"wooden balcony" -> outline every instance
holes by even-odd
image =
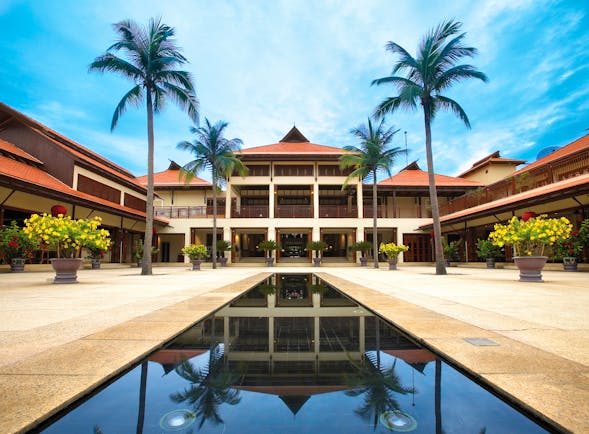
[[[231,211],[231,218],[269,218],[269,205],[257,205],[255,206],[245,206],[233,207]]]
[[[191,218],[205,218],[213,216],[213,206],[169,206],[157,207],[154,207],[154,216],[170,219]],[[224,206],[218,206],[217,213],[218,217],[225,217],[225,207]]]
[[[386,206],[381,205],[377,206],[377,218],[392,218],[394,217],[393,212],[388,213],[390,212],[389,211]],[[373,208],[371,204],[365,204],[363,208],[363,217],[366,218],[372,218],[373,216]]]
[[[356,206],[338,205],[319,205],[319,218],[358,218],[358,209]]]
[[[313,218],[313,209],[312,205],[278,205],[276,208],[275,217],[280,218]]]

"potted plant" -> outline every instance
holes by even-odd
[[[582,223],[579,229],[571,232],[569,238],[562,240],[558,240],[553,247],[553,258],[563,262],[563,269],[566,271],[578,271],[577,262],[581,258],[586,244],[589,239],[589,219],[585,219]]]
[[[262,240],[257,247],[258,252],[259,251],[264,251],[267,264],[268,267],[272,267],[273,265],[274,258],[272,258],[272,251],[276,250],[278,248],[278,244],[273,240]]]
[[[191,244],[182,248],[181,252],[185,255],[187,255],[192,262],[192,270],[200,270],[200,267],[202,259],[205,259],[208,253],[206,246],[199,244]]]
[[[506,224],[496,224],[493,231],[489,236],[489,240],[499,247],[506,245],[512,246],[514,255],[513,259],[520,272],[520,281],[533,282],[543,282],[541,272],[548,258],[545,254],[545,250],[559,241],[569,238],[572,226],[567,218],[547,218],[544,214],[536,217],[532,217],[525,221],[521,220],[515,216]]]
[[[477,239],[476,249],[477,247],[476,253],[479,258],[486,261],[486,267],[489,269],[495,269],[495,259],[502,256],[501,248],[488,239]]]
[[[373,245],[371,242],[367,241],[359,241],[354,244],[351,247],[352,250],[361,252],[360,263],[361,261],[361,266],[367,266],[367,260],[368,260],[367,256],[368,252],[372,249]]]
[[[24,272],[25,261],[32,258],[34,250],[38,248],[38,241],[32,239],[19,227],[15,221],[12,221],[10,225],[0,229],[0,258],[9,263],[11,272]]]
[[[327,250],[328,246],[325,242],[321,240],[316,240],[318,241],[312,241],[307,244],[306,249],[315,252],[315,256],[311,259],[313,259],[313,263],[315,267],[319,267],[321,262],[322,257],[321,256],[321,252]]]
[[[143,258],[143,253],[144,249],[143,240],[138,239],[135,243],[134,251],[134,255],[137,267],[141,267],[141,262]],[[154,247],[152,247],[151,252],[152,255],[159,253],[159,249]]]
[[[458,240],[452,241],[448,243],[446,239],[442,237],[441,241],[442,241],[444,257],[446,261],[447,266],[451,266],[451,262],[455,260],[455,262],[460,260],[460,254],[459,249],[462,243],[462,240]]]
[[[218,240],[216,244],[217,253],[219,258],[219,261],[222,267],[225,267],[227,263],[227,259],[225,256],[224,252],[227,251],[231,250],[231,244],[229,241],[225,240]]]
[[[82,260],[79,255],[82,248],[104,243],[110,245],[110,240],[108,231],[99,228],[102,219],[98,216],[91,220],[83,219],[76,220],[62,214],[55,216],[33,214],[29,219],[25,220],[25,227],[23,231],[35,242],[43,243],[57,252],[57,258],[50,259],[56,275],[53,283],[77,283],[77,271],[80,267]]]
[[[389,270],[396,270],[397,268],[398,257],[400,253],[408,251],[409,247],[403,244],[397,244],[390,242],[392,243],[381,243],[379,247],[379,253],[387,255],[389,266]]]

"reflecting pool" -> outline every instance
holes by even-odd
[[[426,350],[417,345],[392,326],[311,274],[276,274],[194,326],[147,359],[45,428],[43,433],[238,433],[348,433],[352,434],[403,432],[426,433],[538,433],[547,432],[540,426]]]

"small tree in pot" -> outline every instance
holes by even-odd
[[[205,245],[200,245],[192,244],[187,246],[186,246],[181,250],[184,255],[187,255],[192,262],[192,270],[200,270],[201,261],[208,255],[208,251]]]
[[[16,221],[12,221],[10,226],[6,226],[0,230],[0,262],[3,260],[10,264],[10,268],[11,272],[24,272],[25,261],[31,259],[34,251],[38,248],[39,244],[37,240],[32,239],[17,225]]]
[[[268,267],[272,267],[273,265],[274,258],[272,256],[272,251],[278,249],[278,245],[276,241],[272,240],[262,240],[257,247],[258,252],[259,251],[264,251],[267,264]]]
[[[306,249],[315,252],[315,256],[313,258],[313,262],[315,267],[319,267],[322,258],[320,253],[326,250],[327,250],[328,246],[324,241],[320,240],[316,241],[312,241],[308,243]]]
[[[367,241],[359,241],[354,244],[350,247],[354,251],[360,251],[362,256],[360,257],[361,266],[367,266],[367,252],[368,252],[372,249],[373,245],[371,242]]]
[[[384,254],[387,256],[389,264],[389,270],[397,270],[397,265],[398,257],[400,253],[408,251],[409,247],[402,244],[398,244],[392,243],[381,243],[379,247],[379,253]]]
[[[225,267],[227,263],[227,259],[225,256],[224,252],[227,251],[231,250],[231,244],[229,241],[225,240],[218,240],[216,244],[217,254],[218,258],[219,256],[219,261],[222,267]]]
[[[476,255],[481,259],[486,260],[486,267],[490,269],[495,269],[495,259],[502,256],[501,248],[498,246],[492,243],[492,241],[484,239],[479,239],[476,246],[477,248]]]

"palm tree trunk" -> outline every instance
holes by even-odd
[[[138,416],[136,432],[138,434],[142,434],[143,430],[145,414],[146,392],[147,380],[148,362],[146,361],[141,364],[140,390]]]
[[[438,359],[436,359],[435,364],[435,425],[436,429],[435,430],[436,434],[442,434],[442,425],[441,402],[441,361]]]
[[[216,270],[217,240],[217,176],[213,167],[212,179],[213,181],[213,226],[212,249],[212,268]]]
[[[373,250],[374,264],[374,268],[379,268],[378,259],[378,246],[377,239],[378,241],[377,232],[377,213],[378,209],[377,202],[377,188],[376,169],[373,173],[373,233]]]
[[[146,92],[147,118],[148,140],[148,155],[147,180],[146,217],[143,254],[141,275],[152,275],[152,264],[151,260],[152,250],[153,228],[154,223],[153,212],[154,182],[154,134],[153,117],[152,94],[151,89],[147,87]]]
[[[444,262],[443,249],[441,238],[441,228],[437,195],[437,191],[435,181],[433,162],[433,156],[431,142],[431,121],[429,104],[423,104],[422,102],[424,111],[425,131],[426,135],[426,152],[428,171],[430,201],[432,210],[434,237],[434,246],[436,266],[436,275],[445,275],[447,274]]]

